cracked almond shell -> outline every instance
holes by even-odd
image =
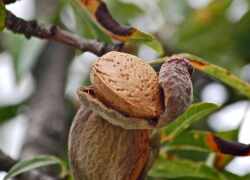
[[[91,74],[91,81],[93,85],[96,96],[107,105],[126,115],[131,117],[144,118],[151,118],[158,117],[163,109],[160,98],[160,86],[159,86],[157,74],[151,66],[147,64],[141,59],[135,56],[129,54],[118,52],[113,51],[106,54],[98,59],[92,67]]]

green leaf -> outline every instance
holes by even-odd
[[[242,180],[249,180],[250,178],[250,174],[245,175],[243,178],[242,176]]]
[[[192,161],[184,159],[173,159],[171,160],[160,157],[156,162],[153,167],[149,173],[149,179],[154,179],[165,180],[169,179],[180,180],[248,180],[249,177],[242,177],[231,173],[226,171],[221,171],[223,170],[218,171],[217,169],[207,166],[205,163]]]
[[[229,140],[236,141],[238,139],[239,129],[236,129],[234,130],[227,131],[217,132],[216,135],[224,139]]]
[[[202,58],[191,54],[185,53],[180,53],[182,54],[177,54],[175,55],[180,56],[186,58],[190,60],[190,62],[194,68],[224,83],[232,88],[236,90],[243,95],[249,98],[250,98],[250,84],[242,80],[235,75],[233,74],[229,71],[228,70],[213,64],[211,64],[206,61]],[[163,63],[164,63],[167,57],[160,59],[150,62],[148,63],[152,66],[156,68]]]
[[[191,15],[187,17],[177,32],[179,36],[179,39],[180,43],[183,41],[187,42],[195,38],[207,33],[215,28],[221,23],[226,21],[225,14],[226,10],[230,7],[232,0],[226,0],[220,1],[212,0],[206,7],[192,11]]]
[[[249,56],[249,46],[247,46],[249,41],[249,20],[242,23],[245,24],[241,27],[238,27],[239,22],[232,22],[228,15],[229,10],[231,13],[231,7],[234,7],[234,1],[230,0],[226,0],[220,1],[212,0],[206,7],[190,10],[190,14],[184,15],[185,19],[183,19],[182,23],[176,27],[176,31],[168,40],[168,44],[171,44],[171,49],[177,49],[178,52],[192,52],[192,53],[208,59],[209,62],[227,68],[234,72],[239,72],[242,67],[246,62],[246,60]]]
[[[190,131],[187,131],[182,133],[174,139],[172,141],[165,143],[163,143],[163,148],[168,151],[182,150],[189,151],[200,151],[209,153],[213,151],[207,143],[207,134],[210,132],[205,131],[194,130]],[[216,135],[222,138],[229,140],[237,140],[238,130],[231,130],[233,131],[228,131],[224,132],[216,133]],[[164,135],[163,133],[163,137],[164,139]]]
[[[137,30],[138,31],[134,33],[128,40],[128,42],[140,43],[144,44],[148,46],[154,50],[158,53],[160,54],[158,55],[163,55],[164,51],[162,46],[160,42],[153,36],[151,34],[145,33],[141,31]]]
[[[212,168],[207,166],[203,163],[195,162],[187,160],[177,159],[171,160],[165,159],[161,156],[156,162],[153,167],[149,174],[151,177],[158,178],[184,178],[182,179],[189,178],[202,178],[212,180],[226,180],[226,178],[223,174]]]
[[[18,110],[20,106],[20,104],[18,104],[16,105],[0,106],[0,123],[2,123],[9,119],[10,119],[16,116],[18,112]]]
[[[5,7],[2,1],[0,0],[0,31],[2,31],[5,27],[6,12]]]
[[[173,122],[171,123],[163,129],[164,135],[165,133],[167,137],[171,139],[174,138],[186,129],[192,124],[204,118],[218,109],[219,107],[218,105],[210,103],[198,103],[192,105],[180,116]]]
[[[150,34],[146,33],[143,32],[133,27],[126,27],[122,25],[113,18],[108,8],[103,9],[99,7],[106,7],[106,5],[104,1],[100,0],[96,0],[91,3],[93,4],[90,4],[86,1],[74,0],[73,3],[76,9],[79,9],[79,7],[82,7],[82,11],[83,10],[87,9],[92,18],[89,18],[88,23],[92,25],[94,30],[100,30],[100,33],[104,33],[104,32],[114,39],[118,40],[122,42],[142,43],[150,47],[154,50],[161,55],[163,54],[163,50],[162,46],[158,40]],[[123,34],[117,33],[117,27],[119,31],[122,29],[122,31],[127,32],[127,34],[121,33]],[[101,15],[103,16],[97,17],[98,12],[96,11],[98,11],[103,14]],[[78,14],[79,16],[84,13]],[[84,16],[88,17],[85,11],[86,15]]]
[[[86,9],[87,8],[82,8],[79,3],[79,1],[74,0],[70,2],[72,3],[71,4],[74,10],[75,10],[76,16],[78,19],[78,23],[83,26],[82,28],[84,36],[88,38],[94,38],[100,41],[107,43],[112,43],[112,41],[110,37],[105,33],[103,31],[95,22],[90,16]]]
[[[8,173],[4,178],[4,180],[6,180],[10,178],[12,178],[22,173],[32,170],[36,168],[43,167],[45,166],[58,164],[61,168],[61,175],[62,177],[66,175],[67,173],[67,168],[64,162],[58,158],[53,156],[49,156],[43,155],[42,156],[38,156],[32,159],[28,160],[21,161],[19,162],[10,169]]]
[[[233,174],[227,171],[223,171],[222,173],[226,178],[228,180],[249,180],[249,177],[248,179],[244,179],[244,177],[236,175],[237,174]]]
[[[127,25],[129,25],[129,22],[135,18],[144,14],[144,10],[139,7],[131,2],[124,2],[121,0],[107,0],[106,2],[109,9],[113,18],[114,16],[116,20],[121,23]]]
[[[185,53],[181,54],[177,54],[179,55],[186,58],[190,60],[192,65],[198,70],[199,70],[209,75],[210,76],[215,78],[226,84],[236,90],[243,95],[244,95],[249,98],[250,98],[250,84],[240,79],[229,71],[221,67],[217,66],[213,64],[209,64],[208,62],[201,58],[197,56],[190,54]]]
[[[66,179],[67,180],[74,180],[74,177],[72,175],[68,175]]]
[[[208,137],[210,132],[194,130],[192,131],[187,131],[182,133],[177,137],[171,141],[169,142],[163,142],[162,146],[162,150],[164,153],[164,151],[172,153],[179,156],[179,155],[190,158],[190,154],[193,160],[197,155],[202,153],[202,157],[204,157],[208,155],[208,153],[212,153],[216,152],[215,157],[213,161],[214,166],[219,169],[223,169],[233,158],[233,156],[227,154],[219,153],[212,148],[209,144],[210,143],[211,143],[207,137]],[[233,130],[231,131],[221,132],[214,134],[217,136],[224,139],[233,141],[237,140],[238,132],[238,130]],[[163,141],[164,139],[164,133],[163,135]]]

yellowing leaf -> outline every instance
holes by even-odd
[[[207,74],[210,76],[215,78],[219,80],[238,91],[239,92],[243,95],[248,96],[246,97],[250,98],[250,84],[242,80],[233,74],[229,71],[223,68],[213,64],[210,64],[203,59],[197,56],[190,54],[185,53],[181,54],[177,54],[179,55],[188,59],[189,59],[194,68]]]
[[[75,1],[83,8],[89,9],[88,10],[92,16],[98,23],[104,31],[106,33],[114,39],[118,40],[122,42],[128,42],[143,43],[147,45],[153,49],[161,55],[163,54],[163,49],[159,41],[158,41],[151,35],[143,32],[133,27],[127,27],[120,24],[112,17],[106,5],[103,1],[99,0],[73,0]]]
[[[249,98],[250,98],[250,84],[242,80],[228,70],[213,64],[209,63],[203,59],[197,56],[191,54],[185,53],[180,53],[182,54],[177,54],[174,56],[180,56],[189,60],[193,67],[198,70],[222,82],[236,90],[243,95]],[[152,66],[155,67],[156,67],[160,65],[165,62],[168,58],[169,57],[164,57],[166,58],[159,59],[148,63]]]

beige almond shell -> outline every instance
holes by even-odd
[[[91,81],[94,87],[95,92],[98,98],[102,101],[107,105],[123,113],[128,116],[132,117],[145,118],[151,118],[158,117],[163,109],[160,99],[160,86],[159,86],[157,74],[151,66],[147,64],[141,59],[135,56],[129,54],[118,52],[112,51],[99,58],[92,67],[91,74]]]

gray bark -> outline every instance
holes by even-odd
[[[23,146],[21,158],[25,159],[27,158],[31,158],[39,154],[48,154],[62,157],[64,156],[67,143],[67,137],[69,126],[69,122],[67,118],[67,111],[64,97],[66,77],[69,63],[73,56],[73,51],[66,46],[54,43],[48,43],[39,58],[39,62],[34,71],[34,77],[36,77],[37,86],[34,94],[30,102],[30,108],[27,112],[27,116],[29,117],[29,121],[27,131],[27,135]],[[44,171],[34,171],[22,176],[22,179],[50,179],[49,175],[55,175],[54,169],[48,168]]]
[[[35,73],[34,73],[37,78],[37,87],[34,95],[32,99],[31,98],[30,108],[27,114],[29,118],[29,125],[25,142],[23,148],[22,157],[27,158],[33,157],[34,155],[41,154],[52,154],[60,156],[64,153],[66,142],[66,137],[68,128],[67,113],[66,107],[64,102],[64,98],[65,84],[68,65],[69,60],[71,60],[73,54],[71,49],[63,45],[58,44],[54,43],[49,43],[44,50],[41,55],[39,59],[39,63]]]

